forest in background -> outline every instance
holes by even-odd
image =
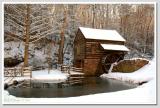
[[[3,57],[7,58],[10,54],[12,57],[11,50],[12,49],[8,42],[21,42],[17,45],[20,50],[24,50],[29,43],[28,51],[30,60],[28,64],[34,65],[32,64],[38,63],[36,59],[42,55],[46,55],[40,63],[43,65],[48,63],[53,65],[57,63],[72,64],[73,56],[73,48],[74,44],[73,44],[75,36],[79,26],[88,27],[100,29],[106,29],[117,30],[126,40],[126,46],[131,50],[125,58],[139,57],[152,58],[154,54],[154,4],[63,4],[33,4],[29,5],[23,4],[4,4],[4,40],[6,44],[4,49],[7,54]],[[21,51],[18,56],[19,57],[23,58],[25,53],[24,51]],[[29,37],[26,37],[27,32]],[[44,54],[40,54],[41,51]],[[25,20],[28,18],[30,20]],[[28,43],[26,44],[27,39]]]

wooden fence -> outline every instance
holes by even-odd
[[[16,67],[12,68],[4,68],[4,77],[23,77],[27,76],[32,77],[32,71],[31,67]]]
[[[83,71],[83,69],[82,68],[78,68],[71,66],[65,65],[61,65],[61,71],[65,73],[72,74],[70,73],[75,72],[82,73]]]

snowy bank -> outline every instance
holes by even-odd
[[[115,72],[107,74],[104,74],[100,76],[103,78],[110,78],[118,80],[125,81],[133,83],[137,83],[138,85],[138,83],[147,82],[155,78],[156,78],[156,62],[154,58],[153,60],[148,63],[148,64],[136,71],[132,73],[125,73]]]

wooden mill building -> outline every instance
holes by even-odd
[[[85,75],[94,76],[98,76],[102,74],[107,71],[110,67],[111,63],[121,60],[124,56],[129,50],[125,45],[126,40],[116,31],[115,30],[111,30],[95,29],[91,28],[79,27],[74,42],[74,66],[80,68],[82,68]]]

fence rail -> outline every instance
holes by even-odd
[[[75,72],[82,73],[83,69],[84,68],[79,68],[71,66],[63,65],[61,65],[61,70],[62,72],[71,74],[71,72]]]
[[[31,67],[16,67],[12,68],[4,68],[4,77],[19,77],[28,76],[32,77],[32,71]]]

